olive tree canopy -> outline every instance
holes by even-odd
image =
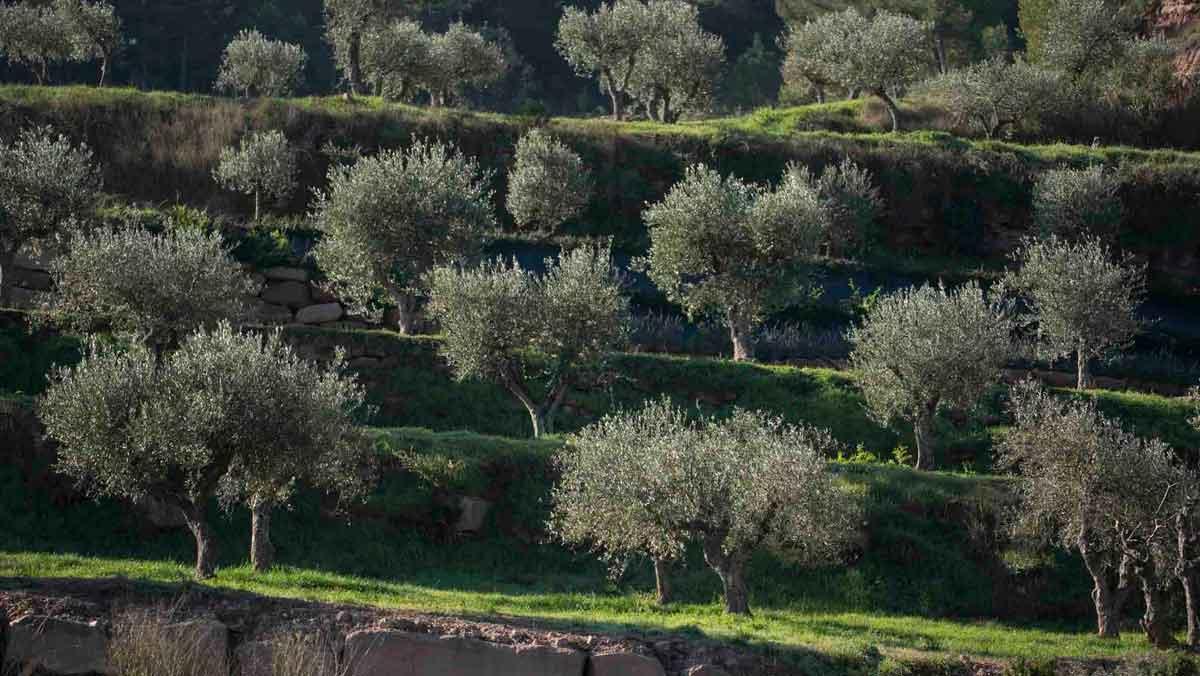
[[[586,206],[593,190],[592,176],[579,155],[550,134],[540,129],[533,129],[517,142],[514,165],[508,176],[508,191],[506,206],[518,226],[539,228],[548,232],[577,216]]]
[[[1092,579],[1098,634],[1108,639],[1118,636],[1122,605],[1131,590],[1131,575],[1142,578],[1143,583],[1156,582],[1152,552],[1171,531],[1164,523],[1176,512],[1175,502],[1180,495],[1179,475],[1171,449],[1157,439],[1144,440],[1098,412],[1094,400],[1056,397],[1029,380],[1012,388],[1009,409],[1015,423],[1000,446],[1000,464],[1021,473],[1019,528],[1029,533],[1049,535],[1061,548],[1078,550]],[[1149,620],[1158,609],[1152,596],[1147,596]]]
[[[762,413],[737,410],[729,418],[688,422],[684,414],[663,400],[638,412],[614,414],[570,437],[557,461],[562,477],[554,490],[551,529],[566,542],[589,544],[609,556],[620,557],[639,552],[658,558],[679,557],[688,541],[701,544],[707,564],[722,578],[727,613],[750,613],[745,568],[751,556],[760,548],[779,548],[805,562],[833,561],[857,531],[859,508],[836,483],[824,459],[833,442],[826,431],[789,425]]]
[[[432,39],[417,22],[409,20],[394,20],[386,25],[370,30],[363,39],[361,57],[363,74],[374,84],[378,94],[388,99],[406,101],[410,99],[428,68],[432,67]]]
[[[1003,56],[995,56],[989,59],[947,72],[926,84],[925,89],[945,105],[957,123],[992,139],[1003,131],[1036,126],[1042,117],[1056,109],[1062,98],[1063,81],[1058,73],[1020,60],[1011,63]]]
[[[1051,234],[1066,238],[1093,236],[1109,240],[1116,238],[1123,219],[1123,207],[1119,193],[1121,185],[1118,175],[1100,165],[1084,168],[1061,168],[1045,171],[1038,177],[1033,190],[1034,219],[1043,236]]]
[[[238,92],[244,97],[259,96],[278,97],[293,94],[302,82],[307,56],[299,45],[269,39],[257,30],[243,30],[237,34],[225,49],[215,85],[216,89]]]
[[[461,95],[464,90],[471,88],[483,88],[502,80],[508,69],[505,53],[498,45],[488,40],[480,33],[458,21],[449,26],[446,32],[432,36],[429,53],[430,64],[422,70],[421,83],[428,93],[434,105],[445,106]]]
[[[83,145],[76,145],[63,135],[54,133],[49,127],[25,129],[12,140],[0,139],[0,304],[7,302],[9,281],[5,279],[11,272],[16,254],[25,247],[39,248],[41,244],[81,229],[91,216],[100,195],[101,177],[90,149]]]
[[[178,347],[185,337],[202,327],[211,327],[223,320],[237,321],[242,314],[244,297],[251,293],[251,283],[239,264],[231,258],[218,233],[206,234],[194,229],[172,229],[160,235],[128,227],[117,231],[101,230],[75,238],[66,253],[52,262],[51,272],[57,292],[50,296],[50,316],[55,323],[82,333],[108,332],[129,337],[158,354]]]
[[[295,152],[282,132],[278,131],[255,132],[242,139],[238,147],[226,147],[221,150],[218,166],[214,172],[214,180],[226,189],[253,196],[255,222],[260,219],[262,197],[277,200],[285,199],[296,187],[298,168]]]
[[[556,46],[558,50],[580,76],[597,76],[601,87],[610,97],[613,119],[624,119],[633,74],[640,61],[653,28],[645,4],[640,0],[614,0],[599,6],[594,13],[575,7],[566,7],[559,24]]]
[[[645,13],[651,31],[629,79],[629,89],[651,120],[669,123],[675,123],[682,112],[706,112],[711,104],[717,82],[725,63],[725,46],[721,37],[703,30],[700,25],[698,7],[683,0],[648,0]]]
[[[1076,356],[1078,389],[1090,386],[1089,362],[1126,347],[1140,331],[1143,324],[1137,313],[1146,293],[1145,266],[1135,263],[1131,257],[1115,258],[1108,247],[1093,237],[1072,242],[1052,236],[1048,239],[1028,241],[1012,258],[1021,267],[1006,274],[1005,283],[1025,300],[1037,328],[1037,335],[1053,357]]]
[[[350,305],[353,311],[370,316],[379,316],[375,302],[380,291],[399,308],[400,332],[411,333],[416,327],[418,303],[426,288],[425,274],[437,266],[455,263],[475,255],[496,225],[488,174],[481,171],[477,162],[450,145],[417,139],[407,150],[387,150],[362,159],[351,167],[335,166],[330,169],[328,191],[318,192],[313,218],[322,236],[314,251],[314,258],[328,276],[338,297]]]
[[[1012,323],[1007,305],[989,299],[975,282],[953,289],[928,285],[903,290],[882,298],[848,335],[853,349],[849,360],[864,394],[870,415],[883,425],[904,421],[913,425],[918,469],[933,469],[936,455],[932,426],[939,409],[971,409],[988,388],[1000,381],[1001,371],[1011,354]]]
[[[515,262],[494,261],[475,269],[444,267],[433,272],[431,311],[446,335],[441,350],[458,379],[486,379],[503,385],[525,406],[531,418],[534,436],[553,431],[553,419],[567,393],[603,368],[607,356],[623,347],[627,337],[628,304],[612,265],[609,249],[582,247],[546,261],[547,271],[540,277],[521,269]]]
[[[76,56],[70,35],[63,23],[63,19],[54,7],[37,5],[27,2],[18,2],[10,4],[0,4],[0,54],[12,63],[22,64],[30,69],[39,84],[48,84],[50,80],[50,65],[72,61]]]
[[[273,476],[307,465],[309,472],[348,469],[336,453],[358,433],[346,420],[362,402],[362,392],[325,369],[303,363],[277,333],[267,337],[238,334],[227,324],[195,334],[159,366],[149,350],[136,345],[123,352],[93,344],[77,366],[57,369],[39,410],[49,435],[59,443],[58,469],[96,494],[135,500],[150,496],[181,510],[197,542],[196,576],[203,578],[214,574],[217,559],[216,542],[207,519],[207,504],[225,481],[241,482],[257,476],[258,468],[271,467]]]
[[[123,43],[121,20],[112,4],[103,0],[55,0],[55,10],[59,18],[64,22],[72,47],[74,59],[80,61],[95,60],[99,62],[99,86],[104,87],[107,82],[111,61]]]
[[[651,246],[648,261],[650,278],[672,301],[681,305],[691,315],[722,315],[730,331],[736,360],[751,358],[752,330],[769,312],[789,306],[795,299],[803,264],[816,256],[830,226],[830,213],[806,169],[791,165],[775,189],[758,188],[732,176],[725,177],[701,164],[688,169],[683,180],[676,184],[663,200],[648,207],[644,216],[650,232]]]

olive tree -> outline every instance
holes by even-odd
[[[1175,574],[1184,591],[1187,628],[1187,644],[1193,648],[1200,647],[1200,473],[1190,468],[1185,470],[1184,480],[1180,483],[1183,488],[1178,501],[1178,508],[1174,520],[1175,550]],[[1200,432],[1200,389],[1195,388],[1188,394],[1195,413],[1189,420],[1191,427]]]
[[[243,97],[260,96],[276,97],[292,95],[302,82],[307,56],[299,45],[269,39],[257,30],[242,30],[225,48],[215,86],[219,90],[239,92]]]
[[[944,409],[964,410],[974,407],[981,396],[1000,380],[1001,372],[1010,355],[1013,324],[1006,304],[988,298],[974,281],[954,289],[928,285],[905,289],[882,298],[868,313],[860,325],[851,329],[848,337],[853,347],[849,361],[864,395],[868,411],[875,420],[887,426],[901,420],[912,425],[916,444],[916,468],[933,469],[937,451],[932,427],[938,412]]]
[[[1041,64],[1063,71],[1076,79],[1105,69],[1122,58],[1127,29],[1116,5],[1105,0],[1055,0],[1051,4],[1042,28],[1039,50],[1034,54]]]
[[[663,401],[637,412],[614,414],[570,437],[556,462],[562,475],[553,492],[552,531],[567,542],[589,544],[609,556],[621,557],[638,552],[662,559],[680,556],[687,542],[699,542],[709,567],[722,579],[726,612],[740,614],[751,612],[744,570],[752,555],[762,548],[783,549],[805,562],[825,562],[835,559],[856,531],[859,508],[836,483],[824,460],[833,443],[827,431],[791,426],[762,413],[737,410],[729,418],[688,422],[684,414]]]
[[[1123,219],[1123,207],[1119,193],[1121,184],[1116,172],[1110,171],[1098,164],[1085,168],[1064,168],[1048,170],[1039,176],[1034,186],[1033,195],[1034,220],[1043,235],[1054,234],[1064,237],[1095,236],[1107,239],[1116,238]]]
[[[735,360],[751,359],[753,329],[770,312],[793,304],[804,264],[816,256],[830,226],[830,213],[806,170],[791,165],[778,186],[771,190],[750,185],[733,176],[725,177],[701,164],[688,169],[683,180],[674,186],[663,200],[650,206],[643,215],[650,231],[651,245],[647,261],[651,279],[671,301],[680,304],[691,315],[721,315],[730,331]]]
[[[363,74],[374,83],[376,92],[385,98],[406,101],[412,96],[427,70],[432,67],[432,39],[417,22],[409,20],[395,20],[382,27],[368,31],[363,39],[361,57]]]
[[[867,19],[857,12],[829,12],[800,24],[793,25],[781,39],[781,48],[785,55],[780,70],[786,87],[811,90],[817,103],[824,103],[830,88],[842,85],[833,67],[849,56],[844,51],[849,48],[853,34],[866,30]]]
[[[1020,60],[1011,63],[1003,56],[995,56],[987,60],[945,73],[925,85],[925,90],[936,96],[946,107],[958,125],[967,127],[991,139],[1005,130],[1036,124],[1043,116],[1055,110],[1061,97],[1063,83],[1058,73]]]
[[[816,187],[830,214],[830,226],[826,244],[831,254],[844,256],[864,252],[868,245],[872,229],[883,206],[883,202],[873,176],[868,169],[857,164],[847,157],[842,159],[838,164],[827,166],[816,179]]]
[[[225,481],[241,479],[262,463],[282,467],[306,463],[314,470],[341,466],[313,459],[313,452],[336,432],[350,432],[339,412],[361,402],[361,394],[349,394],[351,387],[329,388],[320,384],[334,375],[317,367],[303,366],[277,333],[265,338],[237,333],[226,323],[193,335],[159,366],[149,350],[136,345],[123,352],[93,344],[79,365],[55,370],[50,387],[40,403],[40,413],[49,435],[59,443],[58,470],[76,479],[95,494],[136,500],[150,496],[181,510],[196,541],[196,577],[212,577],[217,563],[217,546],[207,515],[207,506]],[[279,459],[298,452],[299,446],[309,457],[292,464]],[[302,397],[299,402],[284,397]]]
[[[625,118],[632,78],[655,27],[649,20],[645,4],[640,0],[614,0],[597,8],[594,13],[575,7],[565,8],[559,24],[555,47],[579,75],[597,77],[601,87],[610,98],[613,119],[618,120]]]
[[[82,61],[94,60],[99,62],[99,77],[98,84],[102,87],[106,85],[112,60],[123,44],[121,20],[112,4],[104,0],[55,0],[55,11],[64,24],[72,46],[74,60]]]
[[[61,18],[53,7],[37,5],[27,2],[18,2],[11,4],[0,4],[0,53],[10,62],[28,67],[39,85],[50,83],[50,65],[71,61],[75,55],[70,37],[62,24]]]
[[[583,247],[565,253],[557,260],[546,260],[547,272],[540,277],[521,269],[517,264],[496,260],[474,269],[443,267],[434,271],[430,309],[445,334],[441,352],[460,381],[473,378],[493,381],[505,387],[529,412],[535,438],[553,431],[554,418],[568,392],[602,369],[608,356],[625,345],[629,309],[607,249]]]
[[[382,9],[380,0],[324,0],[326,30],[326,40],[333,49],[335,62],[348,88],[350,96],[356,95],[362,90],[363,72],[362,61],[363,43],[372,26],[377,25],[381,17]]]
[[[356,312],[377,318],[376,295],[381,292],[398,308],[400,333],[412,333],[417,327],[419,302],[426,290],[426,273],[435,267],[460,261],[477,254],[485,238],[496,226],[489,175],[481,171],[476,161],[449,145],[416,139],[407,150],[388,150],[360,160],[351,167],[335,166],[330,169],[328,190],[317,192],[313,220],[322,234],[313,255],[330,280],[333,292]]]
[[[253,196],[255,221],[260,220],[262,196],[275,200],[285,199],[296,187],[298,168],[295,152],[282,132],[278,131],[254,133],[242,139],[238,147],[227,147],[222,149],[214,177],[217,183],[226,189]]]
[[[207,234],[194,229],[171,229],[160,235],[131,227],[114,231],[104,229],[75,238],[66,253],[53,261],[50,269],[56,290],[50,301],[50,317],[56,324],[83,333],[115,333],[145,345],[160,361],[165,352],[178,348],[184,338],[200,328],[241,317],[243,298],[251,292],[251,283],[239,264],[231,258],[218,233]]]
[[[1119,634],[1121,610],[1137,579],[1143,590],[1147,611],[1142,623],[1154,643],[1165,646],[1171,638],[1161,615],[1161,588],[1157,576],[1167,571],[1156,571],[1156,556],[1164,553],[1170,533],[1169,518],[1176,512],[1181,478],[1171,449],[1157,439],[1144,440],[1098,412],[1094,401],[1053,396],[1034,383],[1027,381],[1012,388],[1009,409],[1015,423],[1000,446],[1001,465],[1021,472],[1019,528],[1026,533],[1049,536],[1061,548],[1078,550],[1092,579],[1098,636],[1115,639]]]
[[[1077,387],[1081,389],[1091,386],[1089,360],[1102,357],[1128,346],[1142,327],[1137,311],[1146,293],[1145,266],[1136,264],[1130,256],[1115,260],[1107,246],[1094,237],[1072,242],[1053,236],[1047,239],[1028,241],[1012,256],[1020,268],[1006,274],[1004,283],[1024,299],[1035,323],[1040,340],[1049,350],[1052,358],[1076,355]]]
[[[7,303],[11,273],[17,253],[27,246],[37,250],[43,244],[82,228],[90,217],[99,198],[101,183],[100,172],[94,162],[91,150],[84,145],[78,145],[47,127],[24,129],[10,141],[0,139],[0,304]]]
[[[646,10],[647,19],[655,31],[636,63],[629,81],[629,89],[651,120],[674,124],[683,111],[704,112],[710,106],[717,81],[725,64],[725,49],[723,40],[718,36],[703,30],[700,25],[698,7],[683,0],[649,0]]]
[[[504,52],[499,45],[489,41],[479,32],[471,29],[461,22],[452,23],[446,32],[432,37],[429,52],[430,64],[422,71],[421,85],[428,92],[433,105],[446,106],[467,88],[483,88],[502,80],[509,68]]]
[[[852,7],[822,20],[819,25],[827,29],[824,44],[809,57],[811,66],[823,74],[821,78],[838,84],[852,92],[863,92],[877,97],[885,104],[891,118],[893,131],[899,130],[899,108],[893,96],[920,80],[931,68],[930,47],[931,28],[929,24],[904,15],[881,10],[868,20]]]
[[[508,191],[506,206],[518,226],[533,227],[551,231],[581,213],[587,204],[593,189],[592,175],[579,155],[549,133],[535,128],[523,136],[517,143],[514,164],[508,175]]]

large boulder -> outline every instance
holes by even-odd
[[[657,659],[632,653],[609,653],[600,655],[592,655],[588,663],[587,676],[665,676],[665,671],[663,666]]]
[[[275,281],[284,281],[305,282],[309,281],[309,272],[303,268],[287,267],[274,267],[263,270],[261,274],[268,280]]]
[[[345,659],[353,676],[583,676],[586,654],[575,650],[537,646],[512,646],[459,637],[446,637],[387,630],[365,630],[350,634],[346,640]]]
[[[291,323],[293,319],[293,312],[287,307],[262,301],[257,299],[252,299],[249,303],[248,319],[252,322],[267,325],[284,324]]]
[[[279,282],[269,282],[260,295],[261,299],[270,304],[287,306],[293,309],[304,307],[313,304],[307,283],[292,281],[281,281]]]
[[[71,676],[87,674],[110,674],[107,657],[108,641],[104,629],[98,625],[35,615],[28,615],[13,622],[7,630],[4,667],[14,669],[18,673],[34,673],[39,670],[58,676]]]
[[[322,324],[328,322],[333,322],[339,320],[343,314],[343,310],[340,304],[335,302],[304,307],[298,311],[295,318],[296,322],[304,324]]]
[[[484,529],[492,504],[488,501],[478,497],[463,496],[458,499],[459,517],[455,525],[456,533],[480,533]]]

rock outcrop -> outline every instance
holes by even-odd
[[[7,631],[3,665],[16,668],[16,673],[49,673],[58,676],[68,676],[110,673],[108,662],[108,641],[105,629],[96,622],[86,623],[60,619],[44,615],[27,615],[12,622]]]
[[[501,645],[474,639],[457,637],[442,637],[388,630],[366,630],[351,634],[346,640],[345,661],[351,673],[357,676],[578,676],[583,673],[587,655],[577,650],[544,646],[523,646]]]

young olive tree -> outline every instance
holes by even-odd
[[[1034,220],[1043,235],[1056,235],[1066,238],[1093,236],[1111,240],[1117,236],[1123,219],[1123,206],[1119,194],[1121,183],[1116,173],[1097,165],[1082,169],[1066,168],[1049,170],[1039,175],[1033,190]]]
[[[752,555],[761,548],[785,548],[807,563],[834,560],[855,533],[860,509],[835,483],[824,459],[833,442],[826,431],[790,425],[761,413],[736,410],[730,418],[689,423],[684,414],[663,401],[640,412],[612,415],[572,436],[557,461],[562,476],[553,493],[554,511],[550,526],[557,536],[569,542],[588,543],[610,556],[622,557],[637,551],[659,558],[678,557],[687,542],[699,541],[707,563],[722,580],[727,613],[750,614],[745,568]]]
[[[203,327],[210,327],[224,320],[237,321],[242,313],[243,298],[251,292],[251,282],[225,248],[219,234],[208,234],[191,229],[172,229],[160,235],[131,227],[117,231],[101,230],[75,238],[66,253],[53,261],[51,271],[57,289],[50,302],[50,318],[58,325],[84,334],[106,332],[128,337],[145,346],[161,361],[163,354],[179,347],[185,337]]]
[[[1122,57],[1127,30],[1117,5],[1104,0],[1054,0],[1049,7],[1035,59],[1047,66],[1064,72],[1076,79],[1104,70]]]
[[[50,65],[71,61],[75,57],[70,36],[62,24],[61,18],[53,7],[37,5],[22,1],[11,4],[0,4],[0,52],[10,62],[28,67],[39,85],[50,83]]]
[[[421,82],[423,87],[429,94],[433,105],[446,106],[468,88],[484,88],[503,79],[508,69],[508,64],[503,50],[496,44],[487,40],[483,35],[460,22],[454,22],[445,33],[432,36],[430,48],[430,64],[422,71]]]
[[[1028,241],[1012,256],[1020,269],[1006,273],[1005,284],[1025,299],[1041,340],[1055,358],[1075,355],[1077,367],[1077,387],[1083,389],[1091,385],[1089,361],[1128,346],[1140,330],[1142,322],[1137,313],[1146,291],[1145,266],[1136,264],[1130,257],[1115,260],[1108,247],[1093,237],[1073,242],[1052,236],[1048,239]]]
[[[107,83],[110,64],[123,43],[121,20],[112,4],[103,0],[55,0],[55,11],[64,24],[72,46],[74,59],[80,61],[99,61],[99,86],[104,87]]]
[[[295,152],[282,132],[277,131],[255,133],[243,138],[239,146],[222,148],[218,166],[214,172],[215,181],[226,189],[253,196],[254,200],[254,216],[256,223],[260,218],[262,197],[275,200],[285,199],[296,187],[298,168]]]
[[[711,104],[717,82],[725,63],[724,41],[718,36],[703,30],[700,25],[698,7],[682,0],[650,0],[645,11],[654,32],[636,63],[629,81],[629,90],[640,103],[651,120],[674,124],[683,111],[704,112]]]
[[[816,187],[830,214],[830,225],[827,243],[830,254],[844,256],[863,253],[869,244],[873,226],[884,203],[870,171],[858,165],[847,157],[837,164],[826,167],[816,180]]]
[[[370,31],[363,37],[361,57],[363,74],[375,85],[376,93],[388,99],[408,101],[423,78],[426,70],[432,66],[432,39],[417,22],[409,20],[395,20],[384,26]]]
[[[181,510],[197,543],[196,574],[200,579],[213,576],[217,562],[216,544],[207,516],[207,505],[235,467],[242,477],[260,462],[275,462],[298,445],[310,450],[329,441],[332,430],[349,431],[336,411],[361,401],[360,396],[323,398],[313,406],[281,399],[283,395],[317,398],[329,393],[318,381],[332,376],[312,367],[298,368],[295,355],[276,333],[266,338],[239,334],[224,322],[210,332],[196,332],[159,367],[152,353],[138,345],[124,352],[93,346],[78,365],[55,370],[51,386],[40,403],[40,413],[49,435],[59,443],[58,469],[97,494],[135,500],[150,496]],[[310,461],[310,467],[333,468]],[[314,390],[304,395],[296,391],[308,388]]]
[[[358,422],[369,415],[364,388],[348,375],[342,353],[328,367],[301,359],[290,346],[280,345],[274,348],[275,370],[271,378],[259,384],[255,391],[259,400],[256,406],[231,409],[232,416],[240,416],[243,427],[259,426],[254,430],[255,452],[239,454],[231,464],[217,491],[224,504],[244,504],[251,512],[250,559],[254,570],[262,572],[273,566],[275,551],[270,534],[272,510],[289,503],[300,481],[317,488],[336,493],[342,504],[367,498],[375,476],[369,440]],[[259,417],[264,411],[270,411],[272,416],[260,422]]]
[[[804,264],[816,256],[830,226],[830,213],[806,170],[791,165],[776,189],[764,189],[747,184],[733,176],[725,177],[701,164],[688,169],[683,180],[674,186],[664,199],[648,208],[644,216],[650,230],[651,246],[648,261],[650,279],[674,302],[682,305],[689,315],[722,315],[731,334],[735,361],[752,358],[752,330],[768,313],[792,304]]]
[[[215,85],[217,90],[239,92],[243,97],[260,96],[275,97],[292,95],[301,84],[307,57],[303,49],[298,45],[269,39],[257,30],[243,30],[237,34],[225,49]]]
[[[441,351],[459,380],[475,378],[497,382],[510,391],[529,412],[535,438],[553,431],[554,418],[567,393],[604,368],[606,357],[623,347],[627,338],[628,306],[607,249],[583,247],[563,254],[558,261],[547,260],[547,272],[540,278],[511,263],[496,261],[475,269],[442,266],[433,273],[430,309],[446,336]]]
[[[624,119],[634,72],[644,54],[648,40],[654,29],[645,5],[641,0],[614,0],[600,6],[594,13],[575,7],[566,7],[559,23],[556,48],[580,76],[593,76],[598,78],[601,87],[610,98],[613,120]]]
[[[913,425],[918,469],[933,469],[937,453],[932,427],[937,413],[942,409],[970,410],[985,392],[1000,381],[1001,371],[1010,356],[1013,324],[1006,305],[989,300],[975,282],[954,289],[928,285],[906,289],[882,298],[849,334],[852,350],[850,361],[872,417],[885,426],[901,420]]]
[[[9,142],[0,138],[0,305],[7,304],[11,273],[17,253],[27,246],[37,250],[42,244],[80,229],[91,215],[99,198],[101,185],[100,172],[94,162],[91,150],[84,145],[76,145],[64,136],[56,134],[48,127],[25,129]]]
[[[505,206],[518,226],[538,228],[545,231],[552,231],[567,221],[577,216],[586,207],[593,189],[592,175],[579,155],[549,133],[535,128],[526,134],[517,142],[514,164],[508,176],[508,193]]]
[[[1018,128],[1026,125],[1035,126],[1040,119],[1057,108],[1063,86],[1059,73],[1018,60],[1010,64],[1005,56],[995,56],[987,60],[945,73],[926,84],[925,89],[943,103],[958,125],[967,127],[990,138],[994,138],[1005,130]]]
[[[312,219],[322,234],[313,255],[331,281],[334,292],[356,312],[373,317],[380,315],[374,302],[381,291],[399,310],[399,331],[407,335],[417,328],[419,302],[426,290],[426,274],[435,267],[465,260],[478,252],[486,235],[496,227],[489,175],[481,171],[476,161],[450,146],[417,139],[406,151],[386,151],[360,160],[351,167],[335,166],[330,169],[328,191],[319,191]]]
[[[1172,451],[1161,441],[1141,439],[1098,412],[1094,401],[1056,397],[1029,380],[1012,388],[1009,408],[1015,424],[1000,446],[1001,465],[1019,471],[1021,478],[1019,529],[1037,535],[1048,535],[1059,547],[1078,550],[1092,579],[1098,636],[1115,639],[1119,634],[1121,609],[1137,577],[1146,598],[1146,616],[1142,622],[1151,639],[1161,646],[1171,641],[1161,616],[1161,587],[1155,567],[1170,533],[1169,522],[1182,493]]]

